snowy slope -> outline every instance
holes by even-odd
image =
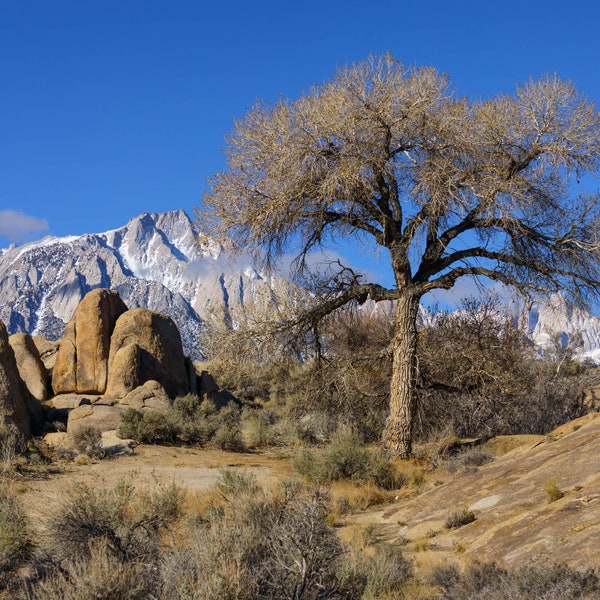
[[[539,346],[543,349],[552,343],[552,338],[557,339],[563,347],[571,346],[579,358],[591,358],[594,362],[600,362],[600,319],[578,308],[567,303],[563,295],[557,294],[544,302],[538,302],[527,310],[521,310],[521,324],[528,336]]]
[[[39,241],[0,250],[0,320],[4,321],[10,333],[23,332],[43,335],[51,339],[59,338],[78,303],[90,289],[101,287],[116,289],[130,308],[145,307],[170,315],[176,322],[181,332],[186,352],[194,358],[200,357],[203,320],[211,313],[234,324],[243,320],[247,301],[265,303],[265,310],[274,303],[285,286],[281,281],[265,278],[250,266],[230,265],[221,257],[218,246],[202,247],[198,244],[198,230],[183,210],[157,214],[144,214],[133,219],[123,227],[103,233],[59,238],[47,237]]]
[[[101,287],[116,289],[130,308],[145,307],[170,315],[179,327],[187,354],[195,358],[201,357],[203,324],[209,317],[233,325],[244,322],[248,308],[258,309],[266,315],[278,309],[289,295],[291,283],[282,278],[264,276],[247,262],[230,263],[214,242],[205,247],[198,244],[198,230],[183,210],[164,213],[140,215],[122,227],[103,233],[64,237],[46,237],[39,241],[0,250],[0,318],[11,333],[22,332],[41,334],[50,339],[58,339],[79,302],[90,289]],[[567,305],[559,294],[549,303],[540,303],[528,308],[513,306],[514,315],[533,341],[543,348],[553,336],[558,336],[564,345],[581,339],[577,349],[579,355],[600,362],[600,319]],[[393,314],[393,307],[388,303],[375,304],[367,301],[362,310]],[[422,309],[419,321],[428,323],[434,317]]]

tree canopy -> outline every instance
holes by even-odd
[[[260,250],[269,263],[298,243],[299,269],[309,252],[342,237],[386,251],[396,284],[389,289],[355,276],[338,276],[334,293],[328,293],[315,314],[324,315],[351,301],[394,299],[397,307],[396,334],[392,346],[394,365],[388,425],[384,439],[388,449],[403,456],[410,453],[416,370],[416,315],[421,296],[436,289],[450,289],[460,278],[474,276],[504,283],[526,293],[568,292],[575,300],[585,301],[598,294],[600,275],[600,212],[597,195],[586,193],[580,182],[589,174],[597,174],[600,163],[600,116],[595,106],[568,82],[551,75],[524,83],[512,93],[474,101],[456,95],[447,77],[430,67],[408,68],[389,54],[339,69],[332,80],[314,87],[295,100],[282,99],[274,104],[259,102],[235,125],[227,145],[228,170],[214,176],[197,215],[203,232],[230,240],[239,248]]]

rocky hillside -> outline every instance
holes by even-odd
[[[204,320],[210,316],[232,323],[243,321],[248,303],[262,303],[265,309],[276,304],[287,285],[284,281],[262,276],[253,266],[227,263],[218,246],[199,246],[195,225],[183,210],[158,214],[142,214],[122,227],[108,232],[65,237],[46,237],[42,240],[0,250],[0,317],[11,334],[19,332],[42,335],[50,339],[58,339],[78,304],[88,291],[99,287],[116,289],[129,308],[143,307],[169,315],[176,323],[181,333],[186,354],[196,359],[201,356],[200,337]]]
[[[600,450],[600,417],[594,413],[562,426],[547,436],[519,436],[491,439],[487,448],[501,455],[487,465],[458,472],[448,481],[434,481],[416,496],[399,497],[393,505],[370,511],[356,517],[353,525],[372,525],[379,540],[404,541],[407,554],[422,564],[437,564],[451,562],[467,564],[473,560],[502,562],[514,567],[531,561],[540,564],[565,563],[578,569],[599,568],[600,500],[600,477],[597,467],[597,457]],[[504,453],[509,447],[519,444],[517,448]]]

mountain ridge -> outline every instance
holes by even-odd
[[[185,211],[180,209],[161,213],[143,213],[122,226],[105,232],[61,237],[47,236],[37,241],[0,249],[0,317],[11,334],[19,332],[42,335],[50,339],[59,338],[79,302],[89,290],[99,287],[116,289],[129,308],[145,307],[171,316],[180,329],[186,354],[195,359],[202,358],[201,338],[207,319],[216,319],[235,327],[246,320],[248,305],[258,303],[263,311],[276,310],[289,294],[290,282],[282,277],[262,274],[250,263],[230,263],[221,248],[214,242],[199,243],[200,232]],[[536,303],[531,307],[513,306],[515,321],[520,323],[530,338],[541,348],[549,346],[557,336],[563,347],[571,344],[576,355],[600,363],[600,319],[569,305],[559,294],[548,303]]]
[[[202,246],[198,243],[198,230],[183,209],[162,213],[144,213],[132,219],[124,226],[101,233],[61,237],[47,236],[41,240],[0,250],[0,320],[5,322],[10,333],[40,334],[50,339],[59,338],[77,305],[87,292],[98,287],[116,288],[129,308],[145,307],[170,315],[180,329],[186,353],[195,359],[202,357],[200,340],[205,320],[215,314],[233,324],[243,321],[246,301],[261,296],[265,302],[283,292],[282,286],[277,279],[264,277],[250,265],[239,268],[229,268],[218,260],[223,253],[215,243]]]

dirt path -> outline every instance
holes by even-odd
[[[139,445],[131,456],[123,456],[96,461],[89,464],[66,464],[61,470],[36,477],[28,478],[18,483],[25,504],[35,510],[58,501],[69,491],[74,483],[83,483],[96,487],[111,487],[124,478],[133,477],[135,484],[142,486],[154,486],[158,484],[175,484],[186,489],[196,491],[206,490],[213,486],[224,468],[243,470],[247,474],[252,474],[262,485],[269,486],[292,474],[289,462],[285,458],[275,453],[234,453],[211,449],[185,448]]]

